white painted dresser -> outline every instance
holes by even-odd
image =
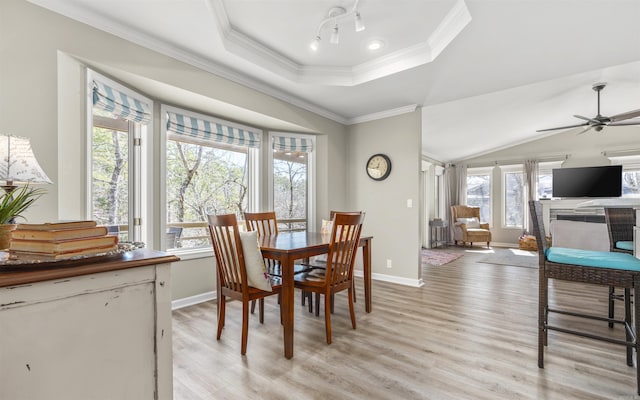
[[[70,400],[113,399],[121,400],[172,399],[172,364],[170,263],[179,259],[163,252],[141,249],[96,261],[72,262],[67,266],[61,264],[52,269],[39,269],[28,271],[0,271],[0,399],[13,400]]]

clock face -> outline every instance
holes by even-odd
[[[391,171],[391,162],[388,156],[381,154],[375,154],[369,158],[366,167],[367,173],[369,177],[375,180],[381,180],[386,179],[389,175]]]

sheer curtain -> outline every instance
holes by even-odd
[[[463,205],[467,205],[467,168],[466,164],[458,163],[456,166],[456,173],[457,199],[457,204]]]
[[[527,201],[537,200],[537,184],[539,176],[538,161],[536,160],[525,160],[523,165],[525,174],[525,184],[527,195]],[[527,226],[524,227],[527,232],[532,225],[530,211],[529,213],[528,201],[527,204],[524,208],[525,214],[529,217],[524,219]]]
[[[451,212],[451,206],[454,205],[457,200],[458,196],[457,192],[456,175],[456,169],[455,165],[451,164],[445,165],[443,176],[444,180],[443,190],[444,188],[444,194],[443,198],[444,202],[445,220],[448,221],[449,227],[449,238],[451,242],[453,239],[453,230],[450,228],[453,224]]]

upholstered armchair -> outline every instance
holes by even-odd
[[[488,247],[490,247],[491,235],[488,223],[480,222],[480,207],[470,207],[463,205],[455,205],[451,207],[451,211],[453,222],[453,233],[455,246],[461,240],[463,247],[469,242],[471,248],[474,242],[486,242]]]

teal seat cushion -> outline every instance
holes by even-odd
[[[632,241],[617,241],[615,245],[616,248],[624,250],[633,251],[634,242]]]
[[[636,258],[630,254],[615,252],[607,252],[556,247],[552,247],[547,250],[546,254],[547,260],[556,263],[570,264],[591,267],[598,267],[623,270],[640,271],[640,259]]]

